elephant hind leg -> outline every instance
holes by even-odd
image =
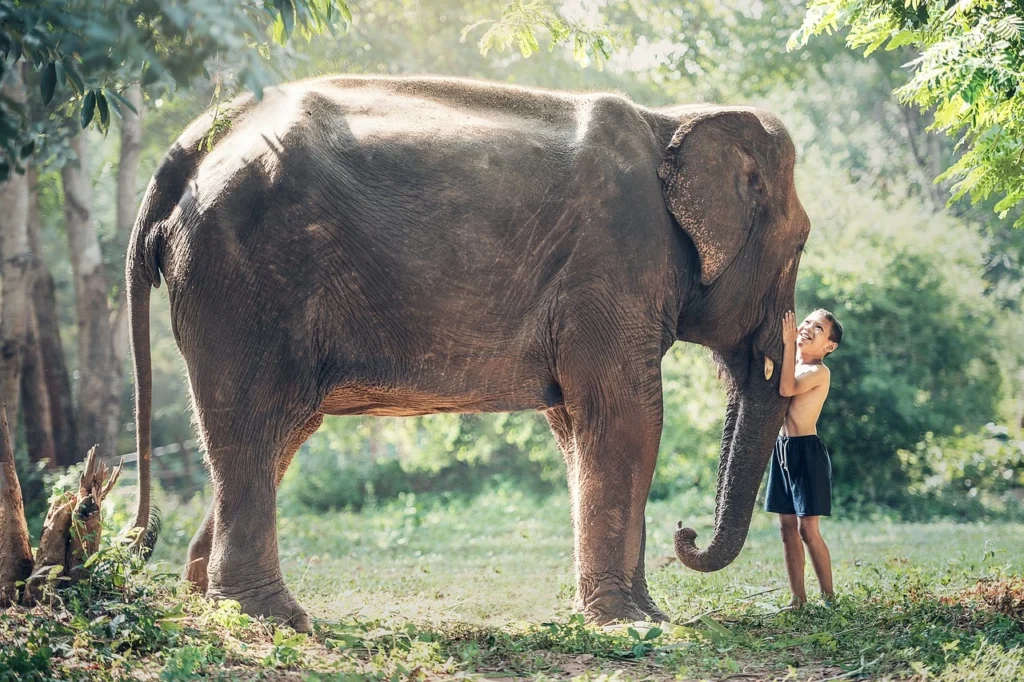
[[[212,547],[214,528],[214,509],[212,504],[189,546],[187,562],[182,577],[193,585],[199,593],[206,594],[209,584],[207,568]],[[277,470],[275,488],[279,486],[292,460],[300,447],[321,425],[324,417],[323,413],[317,413],[292,434],[287,447],[283,451]]]

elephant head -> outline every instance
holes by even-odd
[[[675,535],[676,554],[684,565],[700,571],[717,571],[732,562],[744,545],[759,486],[789,401],[779,396],[777,371],[782,359],[781,320],[784,311],[792,309],[799,256],[809,232],[809,220],[796,195],[793,174],[795,149],[783,126],[774,116],[757,110],[706,108],[683,114],[659,169],[668,209],[693,243],[699,262],[694,305],[687,306],[679,320],[678,338],[707,345],[713,351],[729,396],[721,449],[714,534],[705,550],[696,548],[696,533],[680,523]]]

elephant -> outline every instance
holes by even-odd
[[[278,560],[276,490],[294,454],[327,415],[404,416],[532,410],[543,411],[565,459],[571,504],[577,607],[591,623],[669,619],[649,595],[644,567],[645,511],[663,425],[661,360],[676,340],[709,347],[728,395],[721,449],[713,535],[703,550],[681,522],[673,537],[680,562],[701,572],[730,565],[745,542],[758,488],[787,407],[772,368],[782,360],[781,318],[793,305],[798,263],[811,225],[795,191],[793,142],[777,116],[755,107],[706,105],[646,107],[615,93],[569,93],[455,78],[344,76],[289,83],[240,97],[193,122],[171,147],[148,185],[127,249],[126,278],[135,387],[140,482],[134,527],[145,528],[149,519],[152,391],[149,306],[151,290],[166,281],[173,337],[185,362],[194,414],[212,482],[212,506],[191,544],[184,576],[212,599],[237,599],[245,613],[272,617],[308,631],[310,619],[285,585]]]

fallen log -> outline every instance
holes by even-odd
[[[32,554],[21,491],[15,465],[12,442],[4,404],[0,409],[0,470],[0,606],[7,606],[17,600],[18,583],[26,580],[30,575],[33,563]]]

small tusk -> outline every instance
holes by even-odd
[[[769,380],[772,378],[774,370],[774,364],[773,360],[769,357],[765,355],[764,364],[764,374],[765,380]]]

